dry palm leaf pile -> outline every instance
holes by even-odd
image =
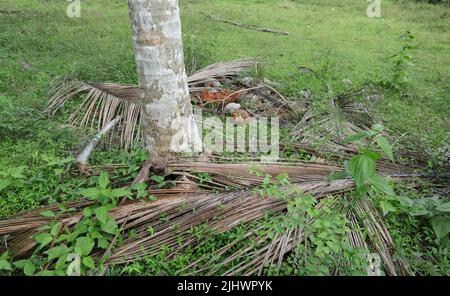
[[[209,192],[192,182],[193,187],[184,188],[182,183],[170,189],[161,189],[149,190],[148,194],[157,196],[157,201],[146,201],[140,200],[126,201],[109,213],[123,229],[124,239],[120,245],[116,246],[106,260],[104,265],[129,263],[137,259],[158,254],[163,247],[170,247],[172,257],[180,254],[187,248],[199,247],[201,241],[189,230],[206,223],[213,233],[224,232],[240,225],[261,219],[268,214],[277,215],[285,213],[287,204],[285,200],[255,193],[252,189],[264,182],[264,177],[248,173],[254,169],[274,177],[287,172],[296,189],[303,194],[311,194],[319,200],[318,206],[319,210],[323,201],[344,198],[344,193],[353,190],[354,184],[352,180],[323,181],[327,176],[341,169],[332,165],[301,163],[295,165],[250,163],[237,164],[203,163],[171,163],[169,167],[170,174],[187,176],[188,181],[191,174],[210,173],[212,178],[203,185],[234,189],[217,193]],[[23,258],[30,254],[36,246],[34,236],[39,232],[41,227],[51,222],[53,218],[42,217],[41,212],[54,211],[63,227],[71,228],[82,218],[82,209],[93,203],[89,201],[83,200],[67,204],[75,211],[59,214],[59,206],[46,207],[5,220],[0,221],[0,235],[4,236],[11,255],[17,258]],[[252,258],[248,263],[245,259],[239,266],[233,265],[223,274],[260,274],[268,261],[280,265],[283,259],[298,244],[302,243],[304,236],[301,229],[290,230],[274,238],[262,236],[257,227],[232,244],[238,244],[240,240],[255,239],[256,245],[252,248],[247,248],[234,252],[228,260],[220,264],[222,269],[236,258]],[[393,243],[380,215],[368,200],[360,200],[354,212],[347,213],[355,219],[352,231],[352,246],[369,248],[381,254],[388,275],[408,274],[408,267],[393,259]],[[190,267],[186,273],[199,274],[214,274],[216,270],[205,270],[204,265],[213,268],[214,264],[204,264],[200,261]],[[365,226],[371,234],[363,240],[358,227]],[[227,252],[233,246],[224,246],[218,254]],[[96,253],[98,261],[105,256],[104,251]],[[131,236],[127,234],[131,229],[135,233]],[[153,229],[153,233],[149,235],[148,228]],[[200,260],[212,260],[210,257]],[[161,219],[163,213],[166,219]]]
[[[139,103],[139,87],[135,85],[126,85],[115,83],[92,83],[68,77],[63,77],[55,80],[50,91],[52,95],[45,111],[48,115],[53,115],[64,106],[67,101],[75,98],[80,94],[86,94],[79,108],[70,115],[69,120],[69,125],[79,125],[86,128],[90,127],[99,131],[107,125],[115,118],[120,118],[120,121],[115,125],[114,130],[109,133],[108,142],[119,139],[119,144],[121,148],[128,149],[139,142],[140,136],[139,126],[141,107]],[[210,85],[221,85],[220,81],[227,82],[229,78],[237,75],[244,70],[256,65],[254,61],[248,60],[233,61],[235,62],[213,64],[202,69],[187,78],[191,94],[203,93],[212,91]],[[233,93],[224,89],[221,93],[228,95]],[[111,137],[113,135],[118,137]]]
[[[70,125],[93,129],[98,132],[103,129],[114,120],[118,121],[111,130],[107,132],[106,142],[110,144],[117,143],[121,148],[128,149],[139,143],[141,136],[139,127],[141,107],[139,103],[139,87],[135,85],[127,85],[115,83],[92,83],[74,78],[63,77],[54,81],[50,90],[51,97],[45,112],[50,115],[55,115],[69,100],[78,98],[80,94],[84,94],[84,98],[79,106],[70,116],[68,120]],[[248,77],[239,82],[236,78],[239,74],[257,67],[257,63],[252,60],[239,60],[231,62],[222,62],[210,65],[200,70],[188,77],[188,84],[194,104],[206,111],[211,111],[215,114],[224,114],[227,110],[227,104],[237,102],[244,98],[250,97],[272,101],[271,105],[262,105],[262,110],[254,110],[259,114],[273,106],[279,107],[286,103],[286,99],[274,89],[271,81],[254,82]],[[234,117],[251,116],[255,114],[239,106],[231,110]]]
[[[231,113],[234,117],[252,116],[264,115],[270,112],[283,116],[285,126],[291,129],[293,142],[280,147],[282,151],[291,147],[299,148],[312,157],[310,161],[284,160],[277,163],[263,163],[256,161],[241,162],[218,155],[209,155],[203,160],[180,160],[168,163],[165,177],[172,185],[160,187],[148,186],[145,193],[153,199],[124,199],[117,207],[110,210],[109,214],[120,225],[122,238],[119,244],[115,239],[106,250],[95,250],[95,261],[103,263],[102,275],[107,267],[131,262],[159,254],[162,248],[170,248],[169,260],[189,249],[202,248],[204,241],[192,232],[193,228],[205,225],[214,233],[223,233],[244,225],[251,225],[244,234],[210,254],[186,265],[180,274],[202,274],[247,275],[264,274],[267,266],[281,267],[284,261],[300,245],[307,245],[308,234],[305,230],[315,219],[305,221],[305,227],[283,228],[273,236],[264,231],[267,227],[256,222],[268,216],[281,217],[289,215],[288,206],[290,198],[298,195],[314,197],[315,208],[320,213],[336,200],[349,200],[355,183],[349,179],[329,181],[327,177],[342,170],[341,159],[347,159],[357,152],[356,148],[343,142],[346,136],[366,129],[377,120],[365,104],[352,101],[353,96],[366,95],[367,89],[339,96],[329,102],[332,106],[328,114],[315,114],[306,99],[301,110],[297,110],[290,99],[286,99],[275,89],[276,84],[266,80],[258,81],[251,78],[237,79],[237,74],[256,66],[255,61],[241,60],[228,63],[217,63],[200,70],[189,78],[189,86],[194,103],[213,114]],[[80,106],[69,118],[70,124],[101,130],[114,120],[118,122],[105,140],[110,144],[118,143],[121,148],[128,149],[138,142],[140,137],[139,124],[140,116],[139,91],[137,86],[112,83],[91,83],[65,77],[55,82],[46,112],[53,115],[64,106],[67,101],[85,94]],[[342,211],[350,223],[350,231],[346,234],[351,247],[364,249],[369,253],[380,253],[385,273],[389,275],[406,275],[414,273],[396,252],[394,243],[381,217],[369,198],[358,199],[350,210],[332,209]],[[64,229],[71,229],[81,220],[83,209],[93,204],[91,200],[85,199],[66,204],[72,211],[62,211],[59,205],[41,208],[0,221],[0,235],[5,242],[1,248],[7,247],[13,258],[26,258],[37,247],[34,235],[55,218],[42,216],[44,212],[53,211]],[[377,167],[378,174],[391,176],[399,182],[415,176],[413,168],[391,163],[383,158]],[[133,183],[150,182],[149,167],[145,164]],[[287,193],[285,198],[279,198],[266,189],[274,184]],[[289,183],[277,183],[277,176],[288,174]],[[230,112],[227,104],[240,104]],[[334,274],[341,274],[337,267]],[[250,246],[242,242],[253,242]],[[120,184],[127,187],[132,184]]]

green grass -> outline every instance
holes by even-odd
[[[298,73],[298,66],[306,66],[318,71],[326,71],[330,85],[338,92],[343,89],[342,79],[351,79],[355,88],[370,82],[376,82],[389,78],[392,64],[388,57],[400,48],[398,37],[408,29],[416,38],[412,54],[416,59],[416,67],[412,67],[407,99],[401,100],[397,94],[387,94],[380,106],[389,127],[400,134],[406,133],[413,142],[425,137],[425,142],[436,146],[447,138],[449,102],[448,89],[448,71],[450,64],[448,57],[449,27],[447,21],[450,9],[441,6],[419,3],[382,2],[382,18],[368,18],[365,13],[366,1],[278,1],[273,0],[241,1],[213,1],[191,0],[182,2],[183,27],[186,44],[193,40],[211,53],[203,63],[247,57],[255,57],[263,63],[264,74],[270,78],[282,82],[286,93],[295,98],[303,88],[312,89],[317,96],[325,95],[325,90],[322,81],[306,78]],[[135,83],[136,79],[126,1],[82,1],[82,18],[70,18],[65,15],[66,3],[58,1],[7,0],[0,8],[4,10],[23,10],[23,14],[0,17],[1,31],[0,90],[3,102],[12,102],[32,107],[40,107],[45,102],[47,87],[54,76],[70,74],[94,81],[110,81]],[[210,21],[197,12],[201,11],[248,24],[288,31],[290,36],[280,36],[248,30]],[[21,69],[20,62],[29,63],[33,68],[30,72]]]
[[[386,91],[377,108],[394,138],[403,135],[401,142],[405,147],[434,150],[450,142],[449,125],[450,98],[449,93],[449,23],[450,9],[446,6],[404,1],[382,1],[382,18],[368,18],[365,13],[368,2],[361,0],[183,0],[181,4],[185,44],[194,43],[203,52],[202,66],[217,61],[252,57],[261,61],[263,74],[270,79],[281,83],[283,93],[296,99],[302,89],[310,89],[319,100],[326,97],[327,82],[336,94],[344,90],[343,79],[351,79],[353,88],[390,79],[394,63],[388,57],[401,48],[399,36],[408,30],[416,37],[412,54],[415,59],[415,67],[409,68],[410,79],[402,95],[393,91]],[[50,82],[57,76],[72,75],[91,81],[137,83],[126,0],[82,1],[81,18],[70,18],[65,14],[67,1],[2,0],[0,10],[20,10],[20,14],[0,15],[0,171],[11,167],[26,166],[25,174],[27,178],[14,193],[0,198],[0,216],[6,216],[44,204],[79,198],[73,190],[89,182],[76,176],[62,179],[44,159],[64,158],[75,153],[87,136],[85,132],[64,127],[64,116],[48,119],[40,113],[48,97],[47,93]],[[198,11],[247,24],[290,32],[289,37],[249,30],[211,21],[201,15]],[[93,156],[93,162],[100,163],[139,161],[141,152],[131,154],[97,151]],[[297,70],[302,65],[322,74],[317,77],[303,75]]]

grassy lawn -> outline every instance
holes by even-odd
[[[399,142],[403,147],[429,151],[448,146],[450,141],[449,125],[450,103],[449,88],[450,50],[450,9],[445,6],[409,1],[382,1],[382,18],[369,18],[366,14],[367,1],[363,0],[180,0],[186,51],[195,48],[202,66],[215,62],[252,57],[261,62],[263,74],[270,79],[281,83],[283,94],[297,99],[301,90],[310,89],[316,98],[326,98],[328,84],[336,95],[347,89],[341,80],[350,79],[355,89],[371,83],[375,84],[392,78],[393,61],[388,57],[401,50],[400,36],[408,30],[415,37],[411,54],[415,58],[414,66],[408,68],[409,79],[402,94],[394,91],[386,91],[376,107],[393,137],[402,137]],[[66,14],[66,1],[3,0],[0,5],[0,11],[21,11],[16,14],[0,14],[0,171],[25,165],[23,174],[33,180],[31,188],[21,188],[16,194],[0,197],[0,218],[45,204],[79,198],[77,194],[67,195],[77,188],[91,182],[76,176],[62,182],[55,169],[48,164],[54,160],[60,161],[73,154],[87,136],[84,131],[66,128],[63,124],[65,115],[52,119],[45,118],[40,112],[48,98],[47,92],[51,81],[60,75],[70,75],[94,82],[108,82],[137,83],[126,0],[82,0],[81,18],[69,18]],[[112,162],[138,164],[141,158],[139,153],[97,151],[93,156],[93,162],[103,163]],[[210,20],[198,12],[206,13],[242,23],[289,32],[288,36],[253,31]],[[321,78],[302,75],[298,67],[307,67],[323,74]],[[448,255],[442,254],[442,270],[448,265]],[[414,245],[412,240],[399,242],[407,246]]]
[[[381,18],[368,18],[365,13],[366,5],[365,1],[218,1],[182,1],[183,25],[186,46],[193,44],[200,48],[204,57],[202,64],[251,56],[262,62],[265,76],[282,83],[287,94],[296,97],[301,89],[309,88],[318,96],[326,94],[323,84],[300,75],[297,69],[301,66],[328,73],[327,79],[337,94],[343,89],[342,79],[351,79],[355,88],[364,84],[389,79],[393,62],[388,57],[400,49],[399,36],[408,30],[416,37],[412,52],[416,66],[410,69],[410,80],[407,98],[401,99],[394,94],[387,94],[380,106],[388,126],[399,134],[408,133],[407,138],[417,145],[417,138],[430,145],[437,146],[447,138],[449,105],[448,86],[448,71],[450,64],[448,57],[448,9],[432,5],[383,1]],[[81,18],[68,18],[65,13],[66,5],[55,0],[46,2],[20,0],[3,2],[2,10],[22,10],[23,14],[1,17],[1,77],[0,91],[3,101],[34,107],[42,105],[45,101],[49,81],[57,75],[74,75],[93,81],[107,81],[136,83],[136,79],[126,4],[122,1],[83,1]],[[290,32],[289,37],[252,31],[209,20],[199,14],[200,10],[210,14],[252,25],[273,28]],[[23,70],[21,64],[26,63],[32,66],[31,70]]]

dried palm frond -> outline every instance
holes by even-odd
[[[244,71],[248,70],[252,67],[256,67],[258,63],[254,60],[247,60],[238,60],[230,62],[221,62],[210,65],[198,71],[189,77],[188,78],[188,84],[191,86],[196,86],[204,84],[210,81],[216,80],[220,80],[224,78],[230,78],[235,76],[239,74]]]
[[[199,192],[200,188],[179,186],[171,189],[148,190],[148,193],[159,198],[155,201],[132,200],[123,202],[109,213],[124,230],[125,238],[122,244],[106,254],[99,250],[95,258],[105,258],[107,264],[119,264],[131,262],[144,256],[157,254],[165,246],[171,247],[174,255],[200,243],[195,235],[190,231],[192,227],[207,224],[215,232],[222,232],[230,230],[242,224],[258,220],[268,213],[284,213],[287,201],[269,197],[262,198],[249,188],[262,183],[264,178],[248,173],[251,169],[272,176],[287,172],[297,189],[306,194],[311,194],[319,198],[337,194],[350,190],[355,186],[352,180],[343,180],[328,182],[322,180],[337,168],[323,164],[299,163],[298,167],[286,164],[271,164],[249,163],[236,164],[222,163],[169,163],[168,167],[172,174],[186,177],[181,180],[189,181],[197,173],[207,173],[211,175],[211,184],[228,185],[247,189],[221,193],[211,193]],[[44,217],[40,213],[50,210],[54,211],[62,225],[70,229],[81,220],[83,207],[93,205],[90,201],[81,200],[67,204],[65,208],[73,208],[71,212],[62,212],[58,206],[46,207],[5,220],[0,220],[0,233],[13,257],[23,257],[31,253],[36,246],[34,234],[39,233],[41,228],[53,219]],[[259,264],[246,262],[237,269],[230,270],[228,274],[256,274],[262,270],[260,263],[275,262],[279,265],[284,256],[302,237],[302,230],[296,230],[277,237],[275,241],[260,240],[261,249],[256,253],[240,250],[246,254],[256,255]],[[392,267],[390,253],[386,253],[386,265],[389,270],[399,273],[396,266]],[[382,241],[375,244],[380,251],[385,251],[386,242]],[[133,229],[133,236],[127,236],[128,231]],[[384,238],[385,234],[378,236]],[[152,228],[152,233],[147,232]]]
[[[324,188],[325,192],[328,190],[327,183],[321,183],[324,178],[334,172],[338,172],[342,169],[337,166],[322,164],[303,162],[298,162],[294,165],[279,163],[279,164],[255,162],[245,162],[237,164],[229,163],[193,162],[169,162],[167,166],[169,174],[177,176],[186,174],[207,173],[211,175],[211,182],[223,185],[233,185],[232,187],[250,188],[259,185],[264,181],[264,177],[268,175],[275,177],[280,174],[287,173],[292,183],[299,183],[311,190],[319,193],[319,188]],[[28,213],[19,215],[6,220],[0,220],[0,235],[23,230],[43,225],[48,222],[48,219],[40,216],[40,213],[47,210],[58,211],[58,206],[53,206],[35,210]],[[148,194],[156,194],[165,198],[174,197],[175,194],[182,193],[184,189],[173,188],[169,189],[148,190]],[[90,204],[90,202],[82,201],[69,203],[67,207],[79,209]],[[398,175],[398,178],[405,178],[412,177],[408,174],[401,174],[401,170]],[[319,182],[317,188],[314,182]],[[74,217],[74,212],[68,216]],[[60,218],[65,219],[64,214]],[[141,181],[146,180],[143,176]],[[256,175],[257,171],[261,175]]]
[[[288,173],[291,182],[296,182],[321,181],[327,176],[333,172],[340,171],[342,168],[321,164],[300,162],[294,166],[286,164],[269,164],[257,162],[249,162],[237,164],[227,163],[191,162],[172,162],[167,164],[168,174],[177,176],[182,174],[207,173],[211,174],[211,181],[224,185],[230,184],[237,185],[232,187],[239,187],[248,188],[262,184],[265,175],[268,174],[274,177],[283,173]],[[15,231],[7,225],[14,225],[19,230],[41,225],[47,223],[48,219],[40,216],[40,213],[49,210],[58,212],[58,206],[54,206],[34,210],[29,213],[19,215],[6,220],[0,220],[0,235]],[[168,189],[149,190],[148,193],[171,197],[175,194],[181,192],[176,188]],[[78,209],[91,203],[84,201],[69,203],[67,207]],[[24,224],[18,222],[23,218],[41,221],[40,225],[35,225],[27,226],[27,219]],[[259,172],[264,176],[258,176],[250,171]],[[141,177],[140,182],[145,181],[145,177]],[[311,184],[309,188],[315,188]],[[69,216],[75,216],[72,212]],[[245,183],[245,179],[250,180]],[[64,219],[64,214],[60,217]]]
[[[76,126],[89,127],[97,132],[104,128],[112,120],[120,116],[120,120],[112,131],[108,135],[106,141],[111,144],[116,140],[122,149],[130,149],[134,144],[138,144],[140,139],[140,117],[141,107],[140,103],[139,87],[135,85],[128,85],[116,83],[92,83],[68,77],[63,77],[55,80],[52,84],[50,91],[51,97],[45,110],[46,114],[53,115],[64,106],[66,102],[80,94],[87,93],[80,106],[69,116],[69,125]],[[204,84],[212,80],[218,80],[235,76],[241,72],[257,64],[252,60],[238,60],[236,61],[215,63],[200,70],[188,78],[188,83],[191,91],[200,91],[205,88]]]
[[[371,123],[380,122],[381,118],[376,114],[373,102],[377,100],[382,96],[373,86],[369,85],[368,87],[359,89],[354,91],[343,93],[338,96],[333,100],[334,104],[344,112],[347,119],[358,125],[367,126],[367,123]],[[363,99],[358,100],[357,97],[362,97]]]
[[[287,144],[280,144],[280,150],[283,150],[287,148],[296,148],[304,151],[311,155],[317,159],[327,159],[327,164],[338,166],[342,160],[348,160],[353,156],[359,153],[357,148],[354,144],[343,143],[343,140],[337,139],[333,141],[320,143],[312,145],[308,143],[304,142],[295,143],[286,145]],[[394,174],[401,172],[404,174],[410,174],[410,177],[413,177],[416,170],[426,167],[426,157],[422,154],[416,153],[412,153],[408,151],[396,151],[397,158],[409,159],[408,165],[393,162],[384,156],[377,161],[377,170],[381,173],[390,174]],[[425,175],[420,175],[417,177],[425,177]]]
[[[246,276],[257,275],[262,275],[264,268],[276,264],[277,268],[280,268],[285,256],[305,240],[305,235],[304,230],[297,227],[293,229],[284,228],[284,233],[279,232],[273,237],[267,234],[262,236],[260,234],[265,228],[261,225],[256,225],[256,227],[249,229],[244,236],[240,237],[228,244],[218,250],[211,259],[210,255],[206,255],[195,262],[187,266],[181,271],[190,275],[197,274],[204,274],[208,275],[219,274],[225,276],[242,275]],[[244,243],[244,247],[234,248],[238,245],[247,241],[254,242],[249,245]],[[319,210],[324,205],[320,203],[315,207]],[[226,253],[231,254],[227,257],[221,257]],[[236,259],[240,260],[238,264],[233,264]],[[307,224],[315,222],[311,220]]]
[[[322,112],[316,112],[310,103],[307,107],[301,119],[292,130],[290,134],[292,137],[288,144],[280,145],[281,150],[287,147],[297,148],[301,149],[321,159],[322,158],[332,161],[345,159],[347,160],[358,153],[358,147],[345,141],[347,137],[363,131],[367,131],[373,124],[382,122],[377,116],[372,105],[373,101],[379,98],[379,94],[370,92],[366,89],[361,89],[356,91],[345,93],[330,101],[331,107],[328,111]],[[400,171],[407,173],[413,173],[414,169],[421,168],[427,165],[428,157],[422,152],[403,151],[399,149],[395,149],[395,142],[393,140],[396,158],[401,159],[408,159],[408,165],[393,164],[390,160],[384,157],[380,159],[377,164],[377,168],[387,173],[392,173]],[[356,97],[364,97],[357,101]]]
[[[272,237],[268,235],[261,237],[261,232],[265,227],[258,225],[246,231],[245,235],[240,237],[217,250],[212,256],[206,255],[187,266],[178,273],[182,274],[195,275],[201,274],[208,275],[242,275],[247,276],[262,275],[266,267],[273,266],[279,269],[284,259],[295,247],[305,243],[307,235],[301,228],[285,229],[285,233],[279,233]],[[369,246],[373,246],[373,252],[380,254],[384,268],[388,275],[410,275],[414,274],[401,256],[397,255],[391,238],[378,213],[369,200],[364,200],[364,209],[369,212],[361,217],[361,208],[357,208],[355,213],[352,209],[347,214],[352,227],[349,236],[350,245],[354,248],[363,249],[370,253]],[[368,227],[369,235],[365,237],[358,223],[364,223],[365,227]],[[320,210],[323,204],[319,203],[316,208]],[[328,198],[334,199],[337,195]],[[235,248],[242,243],[243,246]],[[335,274],[340,274],[338,269]],[[310,225],[315,221],[309,221]],[[244,243],[249,241],[253,244]]]
[[[296,142],[311,143],[317,144],[321,148],[323,152],[337,153],[343,149],[343,140],[349,136],[368,129],[375,123],[381,121],[376,116],[372,106],[371,99],[373,96],[368,95],[368,90],[364,89],[360,89],[352,92],[342,94],[328,101],[330,105],[328,111],[316,111],[312,106],[310,101],[302,118],[292,130],[291,135]],[[355,97],[365,96],[365,103],[355,100]]]
[[[332,165],[302,162],[298,162],[294,165],[289,163],[285,164],[281,163],[271,164],[259,162],[223,163],[199,162],[176,162],[168,164],[168,169],[172,174],[187,173],[191,174],[200,173],[205,173],[209,174],[213,185],[220,184],[234,188],[245,187],[252,187],[260,185],[267,174],[273,178],[281,174],[287,174],[291,182],[298,183],[308,181],[318,181],[322,180],[334,172],[342,171],[342,168]]]
[[[107,260],[107,264],[121,264],[133,261],[144,256],[157,254],[162,248],[167,246],[173,249],[175,254],[182,251],[189,246],[199,244],[196,238],[189,230],[193,227],[206,223],[214,232],[222,232],[230,230],[239,225],[260,219],[269,211],[273,213],[280,213],[286,209],[286,201],[269,198],[262,198],[247,190],[230,192],[221,194],[207,193],[180,194],[171,192],[167,190],[164,194],[158,195],[159,199],[154,202],[130,201],[112,210],[110,214],[126,230],[133,229],[133,236],[126,238],[121,246],[117,248]],[[33,250],[35,246],[33,235],[39,232],[39,227],[49,223],[49,219],[38,214],[49,209],[47,207],[33,213],[0,222],[0,234],[7,235],[6,241],[12,256],[19,257],[24,256]],[[301,183],[294,185],[305,194],[312,194],[318,197],[324,197],[330,194],[341,193],[352,189],[354,185],[350,179],[331,182],[318,181]],[[61,215],[60,222],[66,227],[70,227],[76,224],[81,218],[82,207],[87,206],[91,202],[85,202],[78,204],[72,204],[78,211]],[[278,239],[284,244],[283,251],[278,253],[277,258],[288,252],[292,246],[292,238],[301,237],[301,232],[292,232],[289,236],[282,236]],[[260,253],[261,258],[267,258],[266,253]],[[102,252],[98,252],[97,257],[103,256]],[[161,215],[165,215],[165,219],[161,220]],[[148,232],[149,227],[154,233]],[[59,209],[51,208],[57,212]]]
[[[295,247],[305,243],[307,235],[301,228],[285,229],[284,233],[277,234],[273,237],[260,235],[264,227],[258,224],[253,228],[246,231],[245,235],[240,237],[224,246],[215,252],[213,256],[206,255],[187,266],[178,273],[182,274],[195,275],[201,274],[208,275],[242,275],[247,276],[262,275],[266,267],[273,266],[279,269],[286,255],[293,251]],[[370,200],[367,199],[359,202],[355,209],[348,212],[347,216],[350,222],[351,230],[348,235],[350,244],[353,248],[363,249],[368,253],[373,252],[380,254],[384,269],[388,275],[415,275],[404,259],[395,252],[395,247],[378,211],[374,208]],[[368,235],[364,236],[360,226],[361,222],[368,230]],[[332,197],[327,195],[326,199],[336,199],[336,194]],[[319,203],[316,207],[320,211],[323,204]],[[243,247],[234,248],[241,243]],[[231,254],[224,258],[223,254]],[[339,274],[338,268],[335,275]],[[310,225],[315,221],[309,221]],[[253,244],[244,243],[249,241]]]
[[[80,106],[69,117],[69,125],[75,126],[78,125],[85,127],[89,127],[97,132],[101,130],[115,118],[120,118],[113,130],[108,133],[107,142],[111,143],[113,139],[112,134],[119,138],[120,147],[125,149],[129,148],[140,139],[139,124],[141,108],[138,97],[135,91],[136,87],[117,84],[92,84],[84,81],[63,77],[55,81],[51,90],[53,94],[45,111],[50,115],[53,115],[64,106],[67,101],[79,94],[87,92]]]
[[[308,114],[298,123],[291,134],[297,138],[295,139],[301,142],[322,144],[322,146],[327,145],[327,148],[332,149],[331,151],[338,151],[339,147],[336,147],[334,139],[344,139],[349,136],[362,131],[363,129],[359,127],[347,120],[339,112],[333,112],[322,115],[312,116]]]
[[[261,218],[269,210],[283,210],[286,202],[269,198],[260,198],[252,190],[244,190],[218,194],[214,193],[201,193],[181,194],[168,189],[162,194],[157,194],[158,200],[154,202],[143,202],[139,200],[127,202],[112,210],[110,214],[120,224],[127,220],[124,229],[134,228],[138,235],[126,241],[130,244],[125,244],[118,249],[120,256],[113,254],[111,258],[115,263],[119,261],[126,262],[134,260],[135,253],[141,255],[158,250],[158,246],[168,243],[175,244],[176,237],[188,235],[188,233],[179,230],[186,230],[211,220],[210,226],[217,231],[226,231],[240,224]],[[68,213],[61,213],[57,207],[43,208],[33,212],[5,220],[0,220],[0,235],[7,236],[7,243],[11,251],[11,255],[19,257],[25,255],[35,247],[33,235],[38,232],[39,227],[46,225],[50,222],[49,218],[43,217],[39,213],[53,209],[63,226],[70,227],[76,224],[82,218],[81,209],[92,204],[87,201],[81,201],[70,205],[75,211]],[[342,180],[332,182],[316,181],[297,184],[299,190],[321,196],[331,193],[341,192],[353,188],[353,182],[349,180]],[[153,227],[156,231],[155,235],[149,236],[147,231],[149,226]],[[160,220],[162,214],[166,215],[166,220]]]
[[[347,219],[348,219],[350,223],[350,227],[351,231],[348,235],[350,244],[352,247],[357,248],[368,250],[368,246],[366,241],[365,241],[361,226],[359,224],[357,220],[357,218],[353,211],[349,211],[347,214]]]
[[[393,276],[400,275],[404,276],[407,275],[414,275],[410,268],[400,256],[396,256],[398,260],[394,260],[395,245],[386,227],[380,214],[373,205],[370,199],[365,198],[357,200],[355,207],[355,215],[357,218],[364,226],[367,231],[374,252],[380,255],[385,268],[388,274]]]

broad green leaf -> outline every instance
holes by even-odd
[[[87,207],[85,209],[84,207],[82,214],[83,212],[83,216],[88,218],[92,216],[92,212],[91,208]]]
[[[381,201],[380,202],[380,206],[383,212],[384,217],[385,216],[389,213],[391,212],[395,212],[395,209],[390,202],[383,200]]]
[[[130,195],[132,193],[128,190],[122,189],[113,189],[111,192],[111,196],[116,198]]]
[[[36,234],[35,237],[36,242],[38,243],[43,247],[49,244],[53,239],[52,235],[49,233],[39,233],[41,234]]]
[[[40,272],[36,275],[43,276],[53,276],[55,275],[55,271],[48,270],[44,270]]]
[[[54,270],[54,275],[57,276],[61,276],[59,277],[65,276],[67,275],[66,271],[63,269],[58,269]]]
[[[93,199],[97,199],[99,195],[100,191],[96,188],[88,188],[86,189],[82,189],[80,193],[84,196]]]
[[[79,237],[81,233],[77,229],[73,229],[75,230],[73,231],[72,232],[67,234],[65,238],[66,241],[70,243],[70,242],[74,242],[76,239],[77,238]],[[63,233],[62,237],[64,235]]]
[[[0,260],[7,260],[9,257],[9,251],[5,251],[0,257]]]
[[[109,217],[108,217],[107,221],[101,227],[102,230],[110,234],[115,234],[118,227],[116,222],[113,218]]]
[[[103,238],[103,235],[99,232],[96,230],[90,232],[90,236],[94,239]]]
[[[52,227],[50,232],[53,237],[56,237],[59,232],[61,227],[61,223],[60,222],[56,222],[58,223],[55,223]]]
[[[103,238],[99,238],[97,241],[97,245],[99,248],[106,249],[108,248],[110,244],[108,240]]]
[[[384,130],[384,126],[381,124],[374,124],[371,128],[371,130],[377,133],[379,133],[383,131]]]
[[[442,204],[442,200],[437,196],[433,196],[433,197],[426,198],[424,199],[426,203],[427,204],[431,206],[438,207]]]
[[[386,138],[382,137],[380,137],[376,139],[378,145],[386,155],[393,163],[394,161],[393,152],[392,147],[388,142]]]
[[[64,171],[64,169],[60,168],[56,168],[58,169],[54,169],[54,172],[55,176],[60,176]]]
[[[75,159],[76,158],[72,156],[68,156],[70,157],[67,157],[61,160],[60,163],[60,164],[64,164],[73,162]]]
[[[445,237],[449,234],[450,230],[450,218],[449,216],[443,217],[445,216],[436,216],[431,219],[431,223],[434,231],[438,238],[439,239],[441,239]]]
[[[51,218],[56,217],[56,215],[53,211],[49,210],[50,211],[45,211],[41,213],[41,216]]]
[[[56,246],[44,252],[44,253],[48,255],[48,259],[49,261],[59,257],[64,254],[68,251],[68,248],[65,246]]]
[[[24,264],[24,266],[23,270],[25,275],[29,276],[33,275],[36,269],[36,267],[30,260],[26,260]]]
[[[84,265],[89,268],[91,269],[95,269],[95,263],[92,257],[90,256],[86,257],[85,256],[82,260],[83,265]]]
[[[160,183],[164,182],[164,177],[162,176],[157,175],[153,175],[149,178],[152,180],[158,183]]]
[[[131,189],[141,191],[146,189],[147,188],[147,184],[144,182],[142,183],[138,183],[131,186]]]
[[[55,265],[55,269],[58,270],[62,268],[66,263],[68,254],[62,253],[64,254],[61,254]]]
[[[51,225],[50,224],[46,224],[46,225],[41,226],[36,229],[41,232],[46,232],[46,231],[51,229]]]
[[[0,179],[0,191],[1,191],[7,187],[12,183],[10,180],[6,179]]]
[[[387,178],[382,176],[373,175],[369,180],[369,183],[373,186],[379,191],[384,193],[390,196],[394,196],[394,192],[392,187],[389,183]]]
[[[450,202],[445,202],[447,203],[444,203],[440,205],[437,207],[436,208],[438,211],[443,212],[450,212]]]
[[[364,186],[365,182],[375,174],[376,163],[374,159],[366,154],[362,154],[354,156],[350,159],[348,165],[349,165],[349,169],[355,181],[357,187],[360,188]]]
[[[401,204],[408,207],[412,207],[414,204],[413,200],[409,198],[406,197],[398,196],[397,199],[400,203]]]
[[[376,161],[381,158],[381,155],[380,154],[370,150],[368,150],[363,153],[363,154],[371,158],[375,161]]]
[[[108,173],[104,172],[102,172],[99,177],[98,180],[99,187],[103,189],[107,188],[110,182]]]
[[[415,207],[411,207],[408,212],[412,216],[422,216],[426,215],[430,213],[427,209],[421,206],[413,206]]]
[[[77,238],[74,249],[77,254],[83,257],[89,255],[94,247],[94,240],[88,237],[79,237],[81,238]]]
[[[4,259],[0,259],[0,270],[3,270],[12,271],[13,269],[11,265],[8,261]]]
[[[349,136],[344,140],[347,142],[355,142],[366,138],[370,135],[367,132],[363,131]]]
[[[25,259],[21,260],[20,260],[13,262],[13,264],[16,268],[23,269],[26,261],[28,260],[23,260]]]
[[[94,210],[96,216],[99,221],[104,224],[105,223],[107,222],[108,216],[108,208],[104,206],[100,207],[99,207]]]
[[[65,240],[70,236],[66,234],[61,234],[55,241],[55,243],[57,243],[61,242]]]

